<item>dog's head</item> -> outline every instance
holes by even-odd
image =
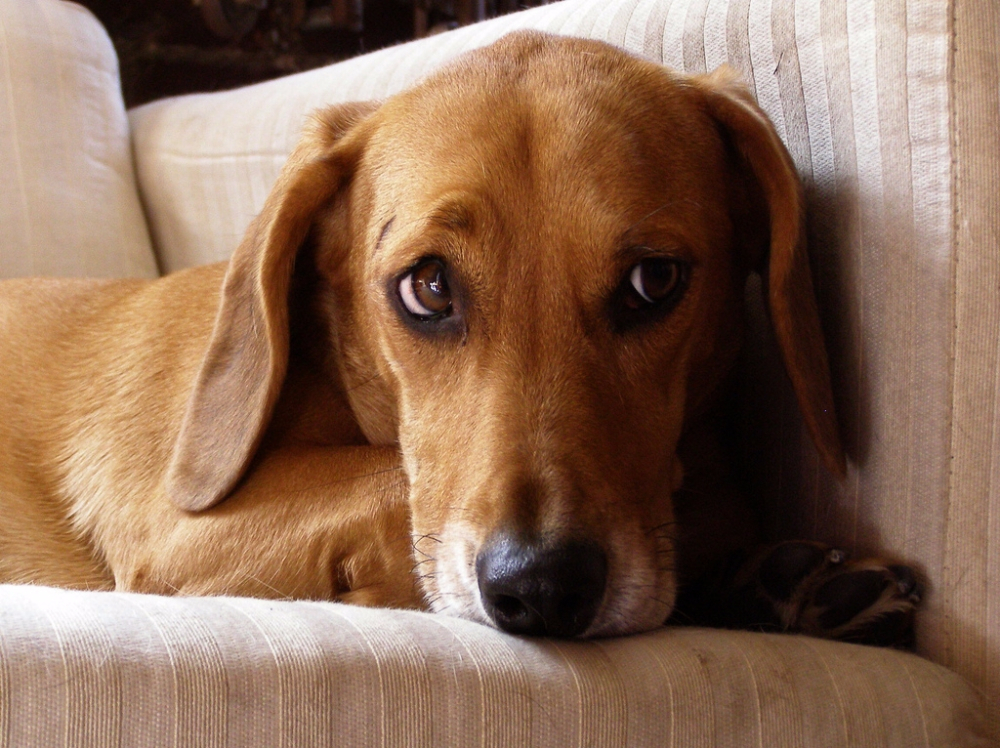
[[[189,405],[169,476],[170,495],[185,508],[202,509],[224,498],[245,471],[271,416],[283,380],[289,351],[289,295],[297,256],[307,244],[319,312],[327,320],[330,375],[339,381],[365,435],[374,444],[398,444],[410,483],[412,526],[425,594],[433,608],[523,632],[592,636],[645,630],[665,621],[675,598],[672,494],[684,475],[675,451],[686,422],[704,407],[730,366],[740,343],[743,290],[748,272],[762,271],[777,339],[812,436],[834,472],[843,470],[822,339],[803,248],[800,187],[791,160],[765,117],[728,73],[688,79],[599,43],[521,32],[465,57],[386,103],[333,108],[317,115],[229,268],[213,339]]]

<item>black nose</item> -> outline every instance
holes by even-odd
[[[475,563],[482,602],[487,613],[501,630],[517,634],[571,637],[583,633],[593,620],[604,594],[607,572],[607,558],[597,544],[576,540],[557,542],[526,542],[507,535],[494,537],[479,554]]]

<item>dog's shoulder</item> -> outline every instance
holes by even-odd
[[[130,278],[114,279],[33,277],[0,280],[0,337],[25,337],[27,328],[37,328],[41,333],[50,328],[63,329],[111,321],[120,316],[134,326],[176,307],[179,312],[196,307],[214,311],[225,270],[225,262],[191,268],[153,280]]]

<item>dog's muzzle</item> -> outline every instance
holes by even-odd
[[[513,634],[571,637],[583,634],[594,620],[604,596],[607,578],[607,558],[603,550],[595,543],[577,540],[550,540],[530,541],[506,534],[499,534],[491,538],[476,558],[476,569],[482,604],[488,616],[501,629]]]

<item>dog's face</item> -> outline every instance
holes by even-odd
[[[702,407],[729,367],[739,346],[742,290],[748,269],[764,262],[776,232],[795,247],[799,243],[797,181],[778,189],[755,177],[753,146],[733,133],[719,107],[751,108],[738,94],[707,94],[712,83],[683,79],[601,44],[522,33],[464,58],[417,87],[380,105],[353,127],[331,126],[327,148],[346,153],[325,199],[311,208],[317,268],[328,289],[323,308],[332,319],[331,345],[348,398],[365,434],[375,443],[398,443],[410,483],[412,528],[421,583],[431,607],[520,632],[592,636],[646,630],[665,621],[676,594],[672,495],[684,476],[676,451],[686,419]],[[791,227],[775,224],[775,212],[790,213]],[[789,171],[781,145],[775,161]]]
[[[377,333],[363,354],[351,349],[346,361],[373,361],[396,406],[393,420],[411,485],[413,529],[425,592],[435,608],[482,620],[496,619],[482,576],[490,562],[523,567],[529,578],[561,573],[559,565],[577,566],[589,589],[573,590],[583,608],[566,621],[550,620],[545,627],[606,634],[652,627],[666,619],[674,598],[671,495],[683,473],[675,454],[687,404],[705,394],[707,372],[725,371],[737,340],[739,315],[733,305],[742,275],[733,253],[727,180],[732,174],[713,121],[666,72],[621,56],[580,59],[572,68],[538,54],[500,68],[483,64],[499,52],[491,50],[387,105],[364,158],[355,194],[357,224],[362,230],[356,277],[361,279],[348,328],[370,318]],[[347,389],[362,400],[368,367],[350,375]],[[508,602],[508,617],[529,615]],[[359,402],[355,411],[371,415],[376,411]],[[366,424],[374,436],[383,424]]]

